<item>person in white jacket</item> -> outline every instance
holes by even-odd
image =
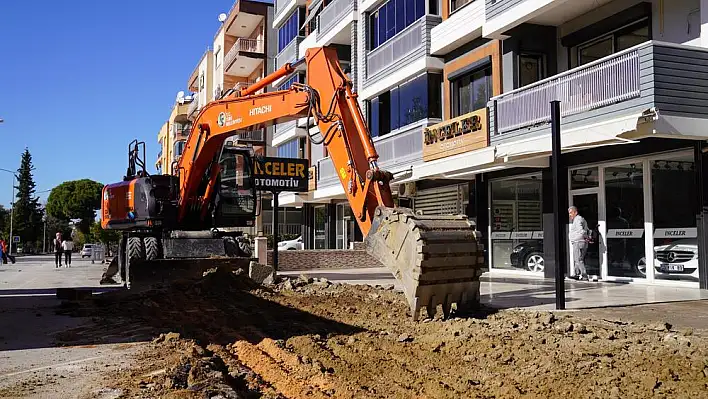
[[[578,210],[575,206],[571,206],[568,210],[569,216],[571,223],[569,234],[569,238],[572,246],[574,269],[575,274],[582,280],[589,280],[585,266],[584,261],[587,252],[588,242],[588,227],[584,218],[578,214]]]
[[[64,252],[65,258],[65,267],[71,267],[71,258],[72,252],[74,248],[73,242],[71,237],[68,237],[67,239],[62,242],[62,248]]]

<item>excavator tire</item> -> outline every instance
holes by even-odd
[[[370,231],[364,242],[368,254],[376,259],[391,270],[397,280],[401,283],[414,320],[418,320],[421,308],[425,307],[430,318],[435,316],[437,306],[442,305],[444,317],[449,317],[454,302],[457,312],[479,305],[480,297],[479,291],[480,285],[479,278],[484,270],[484,253],[480,234],[475,228],[475,224],[464,215],[436,216],[417,215],[411,209],[379,207],[375,212]]]
[[[129,237],[127,244],[127,249],[129,260],[131,264],[136,264],[146,259],[146,255],[144,243],[142,237]]]
[[[144,237],[145,256],[145,260],[150,261],[160,258],[160,240],[156,237]]]

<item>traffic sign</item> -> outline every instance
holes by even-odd
[[[13,236],[13,242],[16,243],[20,243],[20,236]]]

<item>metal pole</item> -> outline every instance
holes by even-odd
[[[11,255],[13,251],[12,252],[14,242],[13,231],[14,209],[14,198],[15,200],[14,183],[15,176],[13,173],[12,186],[12,190],[11,211],[10,232],[10,239],[9,237],[10,243],[9,254]]]
[[[551,123],[552,153],[551,162],[553,186],[553,216],[554,224],[553,232],[554,248],[555,270],[555,278],[556,310],[565,310],[565,275],[563,266],[565,262],[561,258],[561,253],[562,237],[560,229],[562,225],[560,221],[560,192],[559,187],[560,175],[561,136],[560,125],[560,101],[551,101]]]
[[[278,237],[279,239],[278,230],[278,206],[279,208],[278,199],[278,192],[273,192],[273,215],[272,219],[273,239],[273,267],[274,271],[278,271]]]
[[[46,217],[44,221],[43,238],[43,253],[46,253],[46,227],[47,223],[46,222]]]

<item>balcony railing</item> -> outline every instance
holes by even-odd
[[[298,234],[298,235],[302,233],[302,224],[286,223],[280,223],[278,227],[279,235],[294,235]],[[268,235],[272,234],[273,230],[272,227],[272,223],[263,223],[263,230],[264,234]]]
[[[254,81],[250,81],[246,82],[237,82],[233,87],[233,88],[235,91],[239,91],[247,89],[250,86],[256,82]]]
[[[261,142],[265,141],[265,137],[264,130],[258,129],[259,130],[247,131],[241,131],[237,132],[236,136],[239,142]]]
[[[194,114],[200,107],[199,105],[198,94],[195,94],[194,100],[190,103],[189,104],[187,114],[188,115],[190,116]]]
[[[335,0],[326,6],[318,16],[317,29],[317,39],[319,40],[347,15],[351,13],[357,9],[357,0]]]
[[[275,62],[275,67],[276,69],[281,67],[287,63],[295,61],[298,57],[298,53],[299,45],[304,37],[298,36],[289,43],[281,52],[276,55]]]
[[[492,98],[496,121],[495,132],[499,134],[525,127],[550,122],[550,101],[557,100],[561,101],[561,117],[577,114],[640,96],[640,62],[639,51],[636,47],[612,55],[541,81]]]
[[[422,132],[423,126],[428,125],[428,120],[419,122],[408,125],[398,130],[381,137],[374,139],[376,148],[379,155],[379,166],[388,170],[393,170],[413,164],[422,159],[423,137]]]
[[[191,128],[192,127],[188,125],[184,126],[175,124],[173,124],[171,129],[172,131],[172,137],[175,138],[182,136],[186,137],[190,134]]]
[[[294,120],[273,125],[274,126],[273,133],[273,141],[277,141],[279,137],[291,131],[297,127],[297,122]]]
[[[391,39],[372,51],[367,56],[367,75],[370,76],[382,71],[387,66],[393,65],[407,55],[425,45],[422,35],[423,25],[425,22],[425,16],[406,28]]]
[[[225,57],[224,64],[228,68],[234,60],[239,54],[239,52],[263,53],[263,47],[262,40],[256,39],[238,38],[231,48],[227,53]]]

